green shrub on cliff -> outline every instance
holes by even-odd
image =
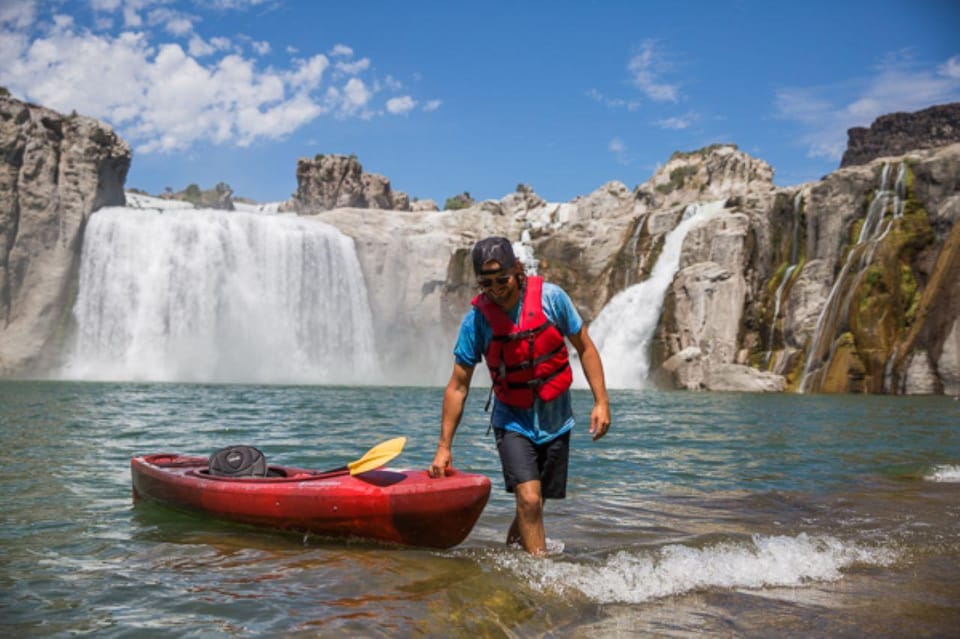
[[[444,210],[459,210],[471,207],[475,202],[468,192],[464,191],[464,192],[455,196],[446,199],[444,206]]]

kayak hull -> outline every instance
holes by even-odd
[[[471,531],[487,502],[492,487],[486,476],[455,471],[442,478],[432,478],[423,470],[374,470],[351,477],[346,470],[323,473],[304,469],[271,465],[268,478],[229,478],[209,475],[206,458],[166,453],[132,457],[131,468],[134,500],[145,499],[208,514],[217,518],[283,530],[306,532],[328,537],[367,539],[410,546],[449,548],[462,542]]]

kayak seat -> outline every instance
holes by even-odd
[[[264,453],[255,447],[246,445],[234,445],[218,450],[211,454],[208,463],[209,474],[214,476],[227,477],[268,477],[268,468]]]

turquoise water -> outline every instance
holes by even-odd
[[[130,500],[129,457],[151,451],[202,454],[235,442],[259,446],[271,462],[323,469],[341,466],[384,439],[405,434],[409,444],[391,468],[426,468],[434,454],[442,389],[0,382],[0,631],[9,636],[201,637],[224,636],[476,637],[551,636],[589,637],[662,636],[955,636],[960,620],[960,402],[945,398],[614,392],[612,432],[595,444],[581,428],[574,434],[568,500],[547,503],[548,559],[535,560],[501,543],[512,515],[512,499],[503,493],[492,435],[486,435],[482,389],[473,392],[453,450],[456,466],[494,479],[494,494],[471,536],[459,547],[442,552],[333,541],[238,526]],[[589,394],[575,393],[577,414],[589,413]]]

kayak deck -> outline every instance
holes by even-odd
[[[134,500],[147,499],[204,513],[223,519],[285,530],[307,532],[323,536],[369,539],[404,545],[449,548],[462,542],[471,531],[488,500],[491,488],[490,480],[486,476],[455,471],[442,478],[432,478],[423,470],[399,470],[379,469],[353,476],[346,471],[319,472],[300,468],[270,465],[267,477],[222,477],[208,474],[208,458],[171,454],[155,454],[134,457],[130,460]]]

